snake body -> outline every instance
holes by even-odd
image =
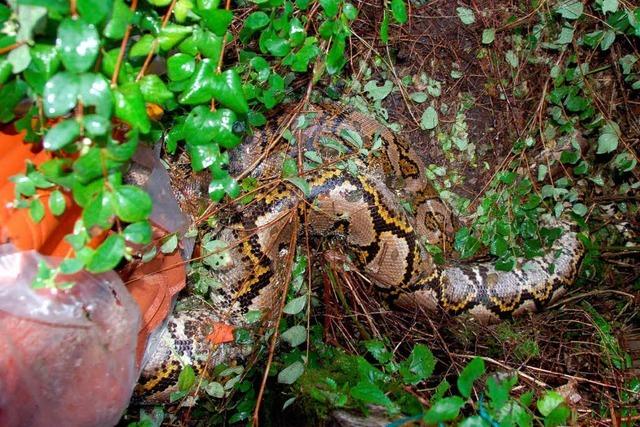
[[[451,314],[470,313],[483,322],[540,308],[563,292],[575,277],[582,255],[582,248],[575,233],[564,226],[563,233],[544,256],[530,260],[519,260],[515,270],[508,272],[496,270],[492,263],[437,265],[425,245],[436,245],[446,253],[450,252],[455,222],[449,209],[426,180],[424,164],[408,143],[374,120],[359,112],[330,104],[312,107],[294,119],[289,140],[270,148],[271,143],[282,130],[275,126],[258,131],[231,156],[230,172],[237,174],[257,163],[251,174],[259,189],[248,204],[238,204],[222,216],[215,236],[227,246],[224,257],[211,276],[223,286],[211,292],[214,310],[197,310],[171,318],[158,349],[143,371],[138,391],[156,401],[166,398],[166,391],[174,385],[181,365],[189,362],[202,374],[210,347],[205,337],[211,330],[201,326],[221,320],[236,326],[245,324],[244,315],[254,309],[267,315],[280,299],[284,281],[288,279],[287,263],[299,235],[306,233],[314,242],[313,247],[322,247],[324,241],[340,245],[360,270],[392,304],[411,310],[443,310]],[[320,162],[307,165],[296,177],[282,178],[282,164],[288,157],[298,164],[304,164],[305,153],[315,153],[306,156]],[[232,357],[233,351],[228,351],[216,360]]]

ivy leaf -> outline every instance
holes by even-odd
[[[292,347],[296,347],[301,344],[305,342],[307,337],[307,332],[305,327],[301,325],[296,325],[284,331],[281,335],[281,338],[286,342]]]
[[[113,222],[114,210],[112,194],[107,191],[100,191],[94,199],[89,203],[85,207],[82,214],[83,221],[86,228],[89,229],[96,226],[102,229],[109,229]]]
[[[389,43],[388,42],[389,36],[388,32],[389,28],[389,18],[386,10],[384,10],[383,13],[383,19],[382,19],[379,31],[380,40],[385,44]]]
[[[202,145],[207,144],[213,141],[226,148],[233,148],[241,142],[241,138],[234,132],[234,124],[237,120],[237,116],[233,111],[222,108],[212,112],[206,106],[198,106],[193,109],[186,118],[183,130],[183,136],[188,144],[197,145]]]
[[[457,9],[456,7],[456,12],[459,18],[462,22],[462,23],[466,25],[470,25],[474,23],[475,21],[475,17],[474,13],[471,9],[464,7],[458,7]]]
[[[100,44],[100,39],[97,31],[94,25],[87,22],[81,18],[66,18],[59,24],[56,42],[56,46],[60,53],[61,59],[66,69],[72,72],[82,72],[88,70],[94,63],[98,55]]]
[[[51,212],[54,216],[59,216],[63,214],[66,208],[66,201],[62,193],[58,190],[54,190],[49,196],[48,204]]]
[[[618,0],[602,0],[598,3],[600,3],[602,8],[602,12],[606,14],[610,12],[614,13],[618,11],[619,5],[619,4]]]
[[[145,191],[138,187],[131,185],[124,185],[115,189],[114,194],[115,208],[115,212],[119,218],[123,221],[131,223],[142,221],[147,219],[151,212],[152,206],[152,202],[150,197]]]
[[[84,20],[91,24],[97,24],[105,20],[112,10],[113,4],[113,0],[102,0],[97,2],[94,0],[77,0],[77,10]]]
[[[352,3],[346,2],[343,6],[343,13],[345,17],[349,20],[353,21],[357,18],[358,10]]]
[[[388,408],[393,408],[394,404],[377,385],[369,381],[359,381],[351,390],[351,396],[356,399],[366,404],[382,405]]]
[[[150,224],[147,220],[134,223],[130,224],[123,230],[123,237],[128,241],[135,244],[147,244],[151,242],[152,236],[152,229]]]
[[[176,81],[184,80],[190,77],[194,73],[196,66],[195,58],[189,54],[179,53],[170,57],[167,61],[167,72],[170,79]]]
[[[77,75],[66,72],[61,72],[56,74],[45,84],[43,96],[43,103],[45,115],[51,118],[59,117],[69,112],[76,104],[80,88],[80,80]]]
[[[344,54],[345,46],[345,41],[344,37],[336,37],[333,41],[326,58],[326,65],[327,73],[333,75],[339,72],[343,68],[346,63],[346,59]]]
[[[208,59],[204,59],[197,64],[195,72],[191,77],[187,85],[187,89],[181,94],[178,100],[180,104],[195,105],[205,103],[210,101],[213,96],[213,76],[215,72],[215,67],[212,61]]]
[[[67,119],[57,124],[52,128],[47,131],[43,140],[43,145],[46,150],[53,151],[61,149],[74,141],[80,134],[80,125],[73,119]]]
[[[403,24],[407,22],[408,18],[406,7],[404,0],[391,0],[391,8],[394,18],[399,24]]]
[[[141,92],[145,101],[160,104],[164,104],[168,101],[173,98],[173,93],[168,89],[163,81],[156,74],[149,74],[141,78],[139,82]]]
[[[56,72],[61,62],[57,50],[54,46],[41,44],[37,44],[30,49],[31,61],[28,67],[24,72],[24,78],[34,90],[38,94],[42,95],[46,83]],[[0,77],[0,84],[2,80]]]
[[[553,390],[549,390],[538,400],[536,405],[539,411],[543,416],[547,416],[555,409],[560,405],[564,404],[565,400],[559,393]]]
[[[416,344],[409,357],[401,363],[399,371],[406,383],[416,384],[432,375],[436,362],[435,358],[430,350],[427,346],[420,344]]]
[[[192,27],[179,25],[171,23],[169,23],[161,30],[158,36],[158,42],[159,46],[163,51],[167,51],[171,49],[187,36],[192,33],[193,30]]]
[[[150,34],[145,34],[136,41],[131,47],[129,51],[129,57],[134,58],[147,56],[151,50],[154,49],[154,53],[157,53],[159,49],[159,45],[156,43],[155,38]]]
[[[566,19],[573,20],[577,19],[582,15],[584,10],[584,6],[581,0],[562,0],[559,5],[554,11],[559,14]]]
[[[83,104],[85,106],[91,106],[95,107],[95,112],[103,117],[110,118],[113,106],[113,102],[111,90],[108,82],[102,75],[94,73],[85,73],[80,76],[79,93],[79,99]]]
[[[103,33],[105,37],[117,40],[123,39],[127,27],[132,21],[134,17],[134,13],[130,9],[128,5],[122,0],[114,0],[111,17],[105,26]]]
[[[245,27],[253,31],[258,30],[267,26],[270,21],[269,16],[265,13],[261,11],[251,13],[245,20],[244,23]]]
[[[187,144],[187,148],[191,161],[191,166],[194,171],[201,171],[213,165],[220,163],[222,158],[218,144],[213,144],[197,145]]]
[[[309,195],[311,190],[310,185],[304,178],[296,176],[297,177],[290,177],[285,179],[293,184],[301,190],[305,196]]]
[[[225,10],[215,9],[210,10],[205,10],[200,12],[201,17],[202,17],[205,24],[213,33],[219,36],[224,36],[229,26],[233,19],[233,15],[231,11]]]
[[[370,80],[364,87],[364,89],[367,93],[370,98],[375,101],[384,99],[390,94],[393,89],[393,84],[390,80],[386,80],[382,86],[377,86],[376,80]]]
[[[480,358],[476,357],[469,362],[465,367],[459,376],[457,382],[457,386],[460,393],[463,397],[468,398],[470,397],[472,388],[474,381],[481,377],[485,371],[485,367],[484,360]]]
[[[179,391],[185,392],[189,391],[196,381],[196,377],[195,373],[193,369],[190,365],[185,365],[182,369],[179,375],[178,380],[178,387]]]
[[[609,153],[613,151],[617,148],[619,141],[619,132],[620,134],[619,126],[614,122],[610,122],[602,127],[600,137],[599,135],[598,141],[597,154],[604,154]]]
[[[219,74],[214,75],[212,82],[212,92],[214,99],[235,112],[241,114],[246,114],[249,110],[249,108],[243,93],[241,80],[237,72],[233,69],[229,69]]]
[[[278,383],[290,385],[294,383],[304,372],[304,365],[301,361],[296,361],[278,373]]]
[[[178,245],[178,238],[176,233],[169,234],[171,235],[165,237],[160,248],[162,253],[169,254],[175,251]]]
[[[87,265],[87,270],[93,273],[99,273],[111,270],[117,266],[124,255],[125,249],[126,247],[124,238],[118,234],[110,234],[105,240],[96,250]]]
[[[194,31],[194,42],[198,51],[205,57],[213,61],[213,63],[218,63],[220,56],[222,53],[223,36],[219,36],[211,32],[202,30],[202,31]]]
[[[39,223],[43,218],[45,214],[45,210],[43,205],[40,199],[32,199],[29,208],[29,213],[31,218],[34,222]]]
[[[307,304],[307,297],[303,295],[295,298],[288,302],[284,307],[283,312],[287,314],[294,315],[300,313],[304,308]]]
[[[434,107],[430,106],[423,112],[420,123],[422,128],[426,130],[430,130],[435,128],[438,124],[438,114]]]
[[[339,1],[337,0],[320,0],[320,5],[321,5],[323,9],[325,14],[328,18],[332,18],[336,16],[338,12],[339,6]]]
[[[149,132],[151,125],[147,115],[144,99],[142,93],[138,84],[134,83],[127,83],[114,90],[113,93],[115,104],[115,115],[132,126],[134,128],[138,129],[143,133]]]
[[[428,424],[437,424],[454,420],[458,417],[461,408],[465,405],[465,401],[458,396],[452,396],[443,398],[435,402],[431,408],[427,412],[423,418],[423,421]]]
[[[485,44],[492,44],[495,39],[495,29],[493,28],[488,28],[483,30],[482,37],[482,43]]]
[[[84,128],[88,135],[93,136],[101,136],[106,134],[108,130],[110,125],[110,121],[105,117],[93,114],[84,116],[83,120]]]

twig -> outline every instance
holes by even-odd
[[[114,87],[117,85],[118,78],[120,70],[125,53],[126,48],[131,31],[132,25],[128,24],[125,30],[125,33],[123,37],[118,55],[111,80],[111,86]],[[138,0],[132,0],[130,11],[134,13],[137,8]]]

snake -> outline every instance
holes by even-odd
[[[176,389],[178,375],[183,366],[190,364],[197,374],[205,376],[215,364],[239,359],[244,351],[234,343],[218,345],[214,352],[208,338],[216,321],[238,326],[247,325],[246,313],[259,311],[266,320],[273,314],[290,274],[288,267],[299,238],[309,238],[312,248],[341,247],[348,259],[374,286],[378,294],[393,306],[406,310],[432,312],[443,311],[452,315],[467,313],[482,322],[490,322],[540,309],[563,294],[575,279],[584,251],[576,233],[568,223],[556,222],[563,231],[543,255],[529,260],[519,258],[511,271],[498,270],[492,261],[466,263],[453,259],[442,264],[436,262],[428,248],[437,247],[445,254],[451,253],[457,222],[451,210],[426,178],[425,165],[410,143],[365,113],[334,103],[307,106],[287,121],[281,120],[256,131],[230,154],[229,172],[236,176],[248,170],[255,187],[240,203],[232,203],[219,216],[213,234],[224,249],[213,265],[210,278],[219,284],[210,294],[210,306],[173,313],[142,373],[135,393],[147,402],[163,402]],[[181,184],[198,188],[195,179]]]

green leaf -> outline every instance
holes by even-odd
[[[65,258],[60,264],[60,270],[62,274],[74,274],[78,272],[84,268],[84,263],[82,260],[75,258]]]
[[[384,10],[383,13],[383,19],[382,19],[379,31],[380,40],[385,44],[387,44],[389,39],[389,33],[388,35],[389,25],[389,17],[386,10]]]
[[[40,44],[37,44],[30,49],[31,61],[28,67],[24,72],[24,78],[35,91],[39,94],[43,94],[44,88],[46,83],[55,73],[59,67],[60,61],[57,49],[53,46]],[[2,78],[0,78],[0,83],[3,83]],[[5,62],[8,67],[9,62]],[[12,69],[9,67],[9,71]]]
[[[476,357],[470,361],[460,374],[457,381],[457,386],[460,393],[463,397],[468,398],[470,397],[474,381],[481,377],[485,371],[485,367],[484,360],[480,358]]]
[[[391,0],[391,8],[394,19],[400,24],[403,24],[407,22],[408,18],[405,2],[404,0]]]
[[[165,237],[163,241],[160,249],[162,253],[168,254],[173,253],[176,249],[178,245],[178,238],[176,233],[173,233],[166,237]]]
[[[563,397],[557,392],[553,390],[549,390],[538,400],[536,405],[539,411],[543,416],[547,416],[555,409],[560,405],[563,405],[565,401]]]
[[[97,31],[94,25],[87,22],[81,18],[66,18],[59,24],[56,42],[56,46],[59,51],[62,62],[67,70],[74,72],[82,72],[87,70],[92,67],[97,57],[100,46],[100,39]]]
[[[618,147],[620,130],[616,122],[610,122],[601,128],[601,133],[598,140],[597,154],[604,154],[609,153],[613,151]]]
[[[307,304],[307,297],[303,295],[293,299],[286,304],[283,310],[283,312],[287,314],[294,315],[300,313],[304,309]]]
[[[376,384],[368,381],[359,381],[351,390],[351,396],[356,399],[366,404],[382,405],[388,408],[393,408],[394,404]]]
[[[582,15],[584,10],[584,6],[581,0],[561,0],[559,5],[554,11],[559,14],[566,19],[573,20],[577,19]]]
[[[57,124],[52,128],[47,131],[43,140],[43,146],[46,150],[53,151],[63,148],[77,139],[80,134],[80,125],[73,119],[67,119]]]
[[[301,361],[296,361],[278,373],[278,383],[290,385],[296,382],[297,379],[303,374],[304,370],[304,365]]]
[[[84,116],[83,121],[84,128],[86,133],[91,136],[101,136],[106,134],[109,129],[110,125],[110,121],[105,117],[93,114]]]
[[[241,142],[241,137],[234,132],[234,125],[237,121],[237,115],[232,111],[227,109],[221,108],[211,113],[208,107],[198,106],[193,109],[186,118],[183,130],[183,136],[187,143],[193,145],[202,145],[207,144],[213,141],[225,148],[233,148]],[[207,168],[211,163],[204,162]]]
[[[425,102],[427,99],[427,94],[426,94],[423,92],[414,92],[409,95],[410,99],[414,101],[414,102],[421,103]]]
[[[196,381],[196,377],[195,373],[193,369],[190,365],[185,365],[182,369],[179,375],[178,380],[178,387],[179,391],[183,391],[186,392],[190,390]]]
[[[123,237],[118,234],[110,234],[105,240],[95,251],[87,265],[87,270],[93,273],[100,273],[111,270],[117,266],[124,255],[126,245]]]
[[[253,31],[258,30],[265,27],[269,24],[270,20],[268,15],[261,11],[251,13],[245,20],[244,23],[245,27]]]
[[[231,11],[225,10],[212,9],[203,11],[202,10],[200,14],[206,26],[215,34],[219,36],[224,36],[229,26],[233,19],[233,15]]]
[[[27,91],[27,86],[22,80],[14,80],[7,84],[0,86],[0,98],[3,102],[0,102],[0,122],[5,123],[12,121],[15,117],[14,109],[21,102]]]
[[[151,242],[152,236],[152,229],[150,224],[147,220],[134,223],[130,224],[123,230],[123,237],[129,242],[136,244],[147,244]]]
[[[184,80],[192,76],[196,68],[195,58],[190,55],[179,53],[170,57],[167,61],[167,70],[169,78],[174,81]]]
[[[109,83],[102,75],[94,73],[85,73],[80,76],[79,93],[79,99],[85,107],[91,106],[95,107],[95,112],[100,115],[106,118],[110,118],[113,106],[113,98]]]
[[[102,33],[108,38],[119,40],[123,38],[127,27],[133,20],[134,14],[123,0],[114,0],[113,10],[111,16]]]
[[[169,100],[173,98],[173,93],[169,91],[164,82],[155,74],[149,74],[141,78],[139,82],[141,92],[145,101],[148,102],[163,105]]]
[[[290,177],[285,179],[290,182],[300,189],[306,197],[310,194],[311,188],[310,190],[310,185],[304,178],[300,177]]]
[[[113,7],[113,0],[103,0],[99,1],[91,0],[77,0],[77,10],[81,17],[90,24],[98,24],[107,18]]]
[[[54,190],[49,196],[48,204],[50,210],[53,215],[58,216],[62,215],[66,208],[66,202],[64,197],[62,193],[58,190]]]
[[[610,12],[613,13],[617,12],[619,7],[619,3],[618,0],[601,0],[601,2],[602,12],[606,14]]]
[[[345,46],[345,41],[344,37],[336,37],[333,41],[327,55],[326,62],[326,69],[328,74],[333,75],[339,72],[343,68],[346,63],[346,59],[344,54]]]
[[[143,133],[149,132],[151,125],[147,115],[146,108],[143,96],[138,83],[128,83],[115,89],[113,93],[115,104],[115,115],[132,126],[133,128],[138,129]]]
[[[455,420],[458,416],[461,408],[465,405],[465,401],[458,396],[452,396],[443,398],[434,403],[432,407],[427,412],[423,418],[423,421],[428,424],[436,424]]]
[[[152,206],[152,202],[150,197],[145,191],[138,187],[131,185],[124,185],[115,189],[114,193],[115,209],[116,215],[123,221],[131,223],[142,221],[147,219],[151,212]]]
[[[328,18],[332,18],[336,16],[338,12],[339,6],[339,0],[320,0],[320,4],[322,7],[324,11],[324,13]]]
[[[505,58],[507,62],[511,67],[516,68],[517,68],[519,64],[519,60],[516,54],[513,50],[508,50],[505,54]]]
[[[80,89],[80,80],[78,76],[67,72],[61,72],[56,74],[45,84],[43,96],[43,104],[45,116],[53,118],[61,116],[69,112],[76,104]]]
[[[150,51],[154,48],[154,53],[157,53],[159,49],[159,45],[156,43],[155,38],[150,34],[145,34],[136,41],[131,47],[129,51],[129,57],[134,58],[139,57],[143,57],[147,56]]]
[[[29,209],[29,213],[31,218],[34,222],[38,223],[44,218],[45,212],[44,206],[40,199],[34,199],[30,201]]]
[[[158,36],[158,43],[160,47],[163,51],[167,51],[171,49],[175,46],[187,36],[192,33],[193,29],[192,27],[185,26],[174,24],[170,22],[161,30]]]
[[[438,114],[434,107],[430,106],[423,112],[420,123],[422,128],[426,130],[434,129],[438,124]]]
[[[181,104],[194,105],[205,103],[210,101],[213,96],[213,76],[215,72],[215,65],[210,59],[204,59],[197,64],[195,72],[191,77],[187,85],[187,89],[181,94],[178,100]]]
[[[418,343],[413,349],[409,357],[401,363],[399,371],[402,376],[405,383],[416,384],[431,376],[435,367],[436,362],[435,358],[430,350],[427,346]]]
[[[358,9],[352,4],[348,2],[345,2],[343,6],[343,13],[344,15],[347,19],[352,21],[356,19],[358,14]]]
[[[241,114],[246,114],[249,110],[242,88],[242,82],[237,72],[233,69],[228,69],[221,73],[213,76],[212,85],[212,92],[214,99],[235,112]]]
[[[191,161],[191,165],[194,171],[201,171],[213,165],[221,163],[222,158],[218,144],[194,145],[188,143],[187,148]]]
[[[485,44],[492,44],[495,39],[495,29],[493,28],[488,28],[483,30],[482,37],[482,43]]]
[[[114,212],[113,199],[111,193],[106,191],[101,191],[92,199],[91,203],[88,203],[83,211],[82,215],[85,227],[89,229],[96,226],[102,229],[106,229],[110,228],[113,222]]]
[[[381,100],[385,98],[390,94],[393,89],[393,84],[390,80],[386,80],[382,86],[377,86],[376,80],[370,80],[364,87],[364,89],[367,93],[370,98],[375,101],[377,100]]]
[[[474,13],[471,9],[464,7],[458,7],[457,9],[456,7],[456,12],[459,18],[462,22],[463,24],[468,25],[473,24],[475,21],[475,17]]]
[[[282,333],[281,335],[282,339],[286,342],[292,347],[296,347],[301,344],[305,342],[307,337],[307,331],[305,327],[301,325],[295,325]]]

